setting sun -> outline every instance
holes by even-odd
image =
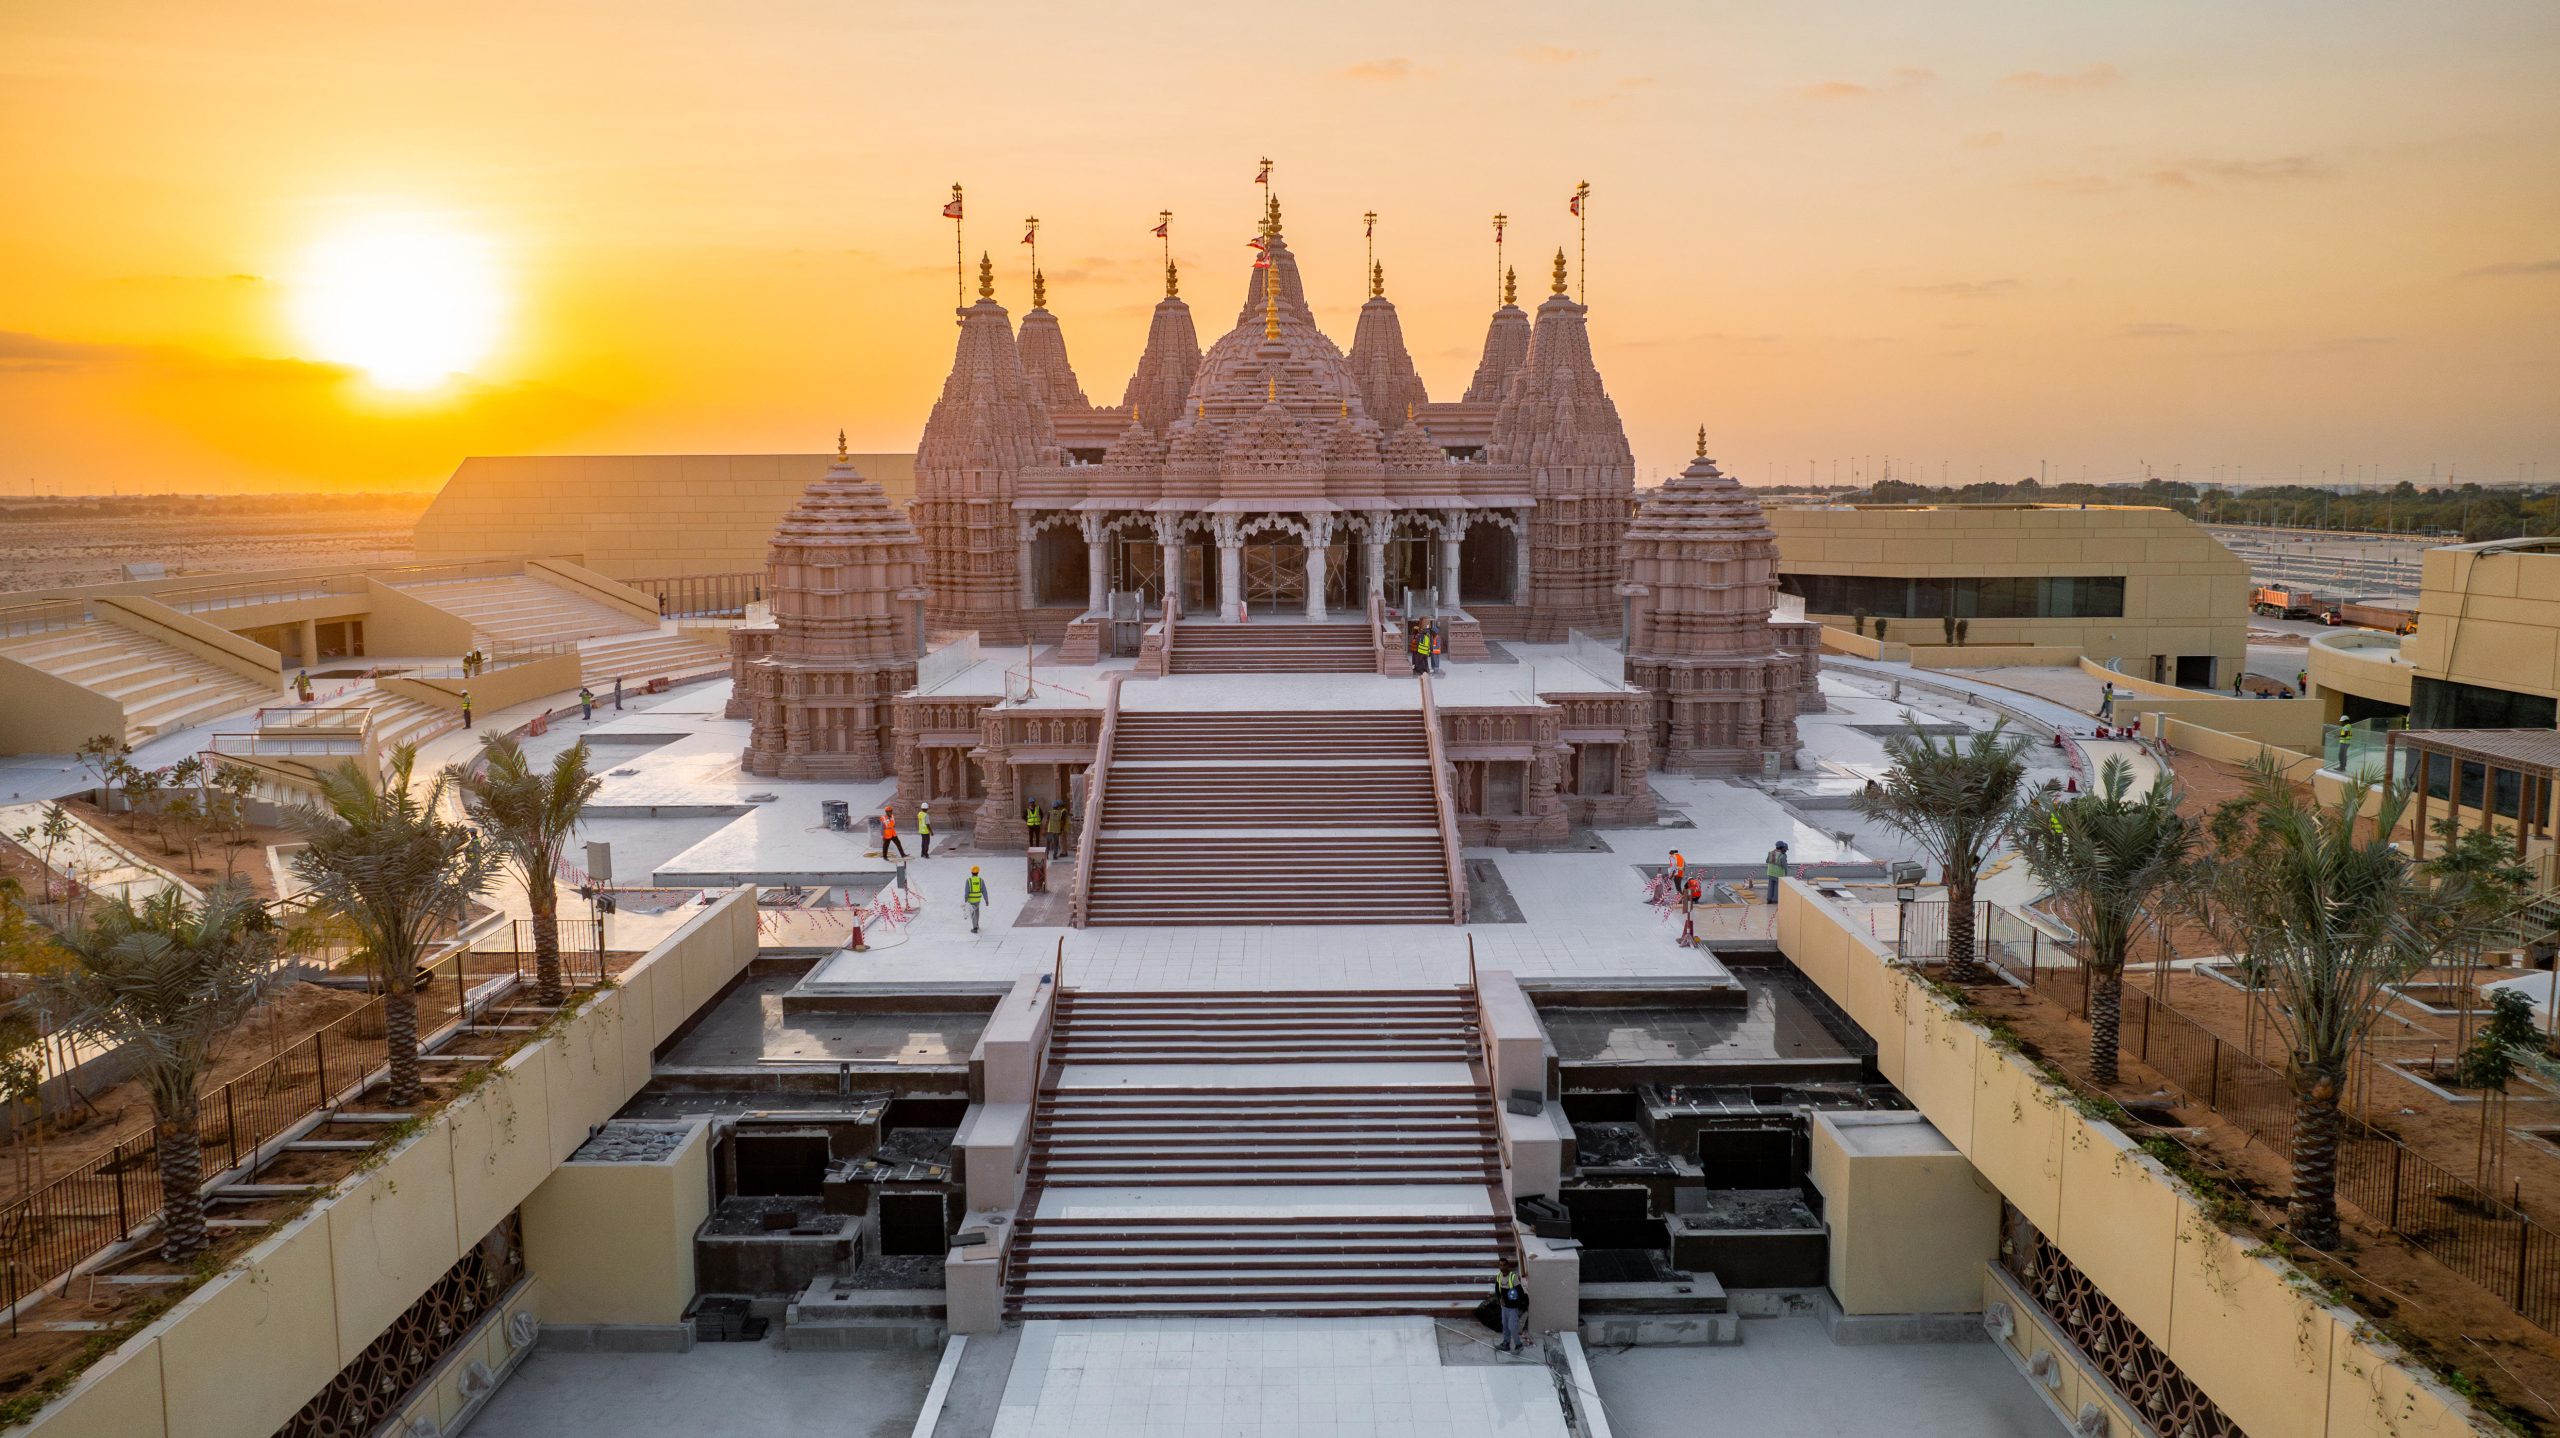
[[[295,280],[295,318],[314,358],[355,367],[384,388],[410,391],[432,387],[480,362],[495,340],[501,304],[498,281],[487,243],[428,218],[384,214],[353,222],[316,241],[305,254]]]

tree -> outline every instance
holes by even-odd
[[[85,740],[74,749],[74,756],[82,768],[94,776],[96,786],[103,791],[110,789],[133,752],[131,744],[119,736],[101,734]],[[102,793],[102,808],[106,796]]]
[[[2166,890],[2179,875],[2194,847],[2194,826],[2178,809],[2174,782],[2163,772],[2140,799],[2131,797],[2132,770],[2124,759],[2110,758],[2091,792],[2073,797],[2049,792],[2030,806],[2016,827],[2015,842],[2039,880],[2054,890],[2057,904],[2082,937],[2088,969],[2092,1079],[2105,1086],[2117,1082],[2123,970],[2133,943]]]
[[[2500,831],[2489,823],[2463,831],[2456,813],[2430,826],[2444,842],[2436,853],[2422,864],[2423,871],[2439,881],[2466,880],[2463,891],[2478,910],[2477,917],[2487,923],[2511,919],[2535,877],[2533,869],[2517,859],[2512,831]],[[2484,934],[2452,953],[2456,975],[2456,1051],[2467,1051],[2471,1044],[2473,986],[2491,937]]]
[[[290,821],[306,842],[291,860],[315,904],[343,914],[356,936],[358,949],[384,992],[390,1082],[389,1103],[408,1106],[420,1098],[417,1015],[422,963],[430,944],[447,926],[461,922],[471,901],[494,879],[496,860],[473,829],[442,814],[449,778],[441,774],[421,792],[412,786],[415,745],[398,745],[379,784],[367,780],[351,760],[319,774],[320,803],[296,806]]]
[[[1963,985],[1981,979],[1976,950],[1974,898],[1981,867],[1993,846],[2009,832],[2028,800],[2021,757],[2026,740],[2006,734],[2005,721],[1961,739],[1951,736],[1942,748],[1912,718],[1909,731],[1885,741],[1895,768],[1856,800],[1861,813],[1908,836],[1939,863],[1947,893],[1947,980]]]
[[[236,874],[238,850],[247,844],[250,799],[257,782],[256,773],[244,765],[222,760],[217,764],[206,789],[208,821],[223,833],[226,879]]]
[[[256,1005],[269,956],[267,925],[246,885],[225,884],[193,906],[173,887],[138,906],[123,898],[102,907],[69,939],[75,962],[44,981],[73,1028],[138,1055],[140,1079],[152,1105],[156,1155],[163,1188],[162,1257],[178,1263],[208,1247],[197,1096],[219,1041]]]
[[[50,904],[53,898],[54,854],[75,836],[73,821],[59,803],[47,803],[37,823],[21,827],[10,837],[37,857],[42,871],[40,878],[42,902]]]
[[[2512,989],[2500,989],[2492,994],[2490,1019],[2458,1054],[2453,1076],[2457,1086],[2480,1091],[2479,1130],[2475,1146],[2475,1179],[2485,1189],[2493,1190],[2503,1169],[2503,1139],[2508,1085],[2529,1056],[2543,1052],[2542,1040],[2535,1028],[2531,1000]],[[2499,1136],[2494,1146],[2491,1137],[2493,1130]]]
[[[2465,875],[2429,884],[2411,857],[2389,841],[2411,799],[2411,791],[2351,784],[2328,806],[2304,796],[2271,761],[2259,763],[2249,792],[2222,805],[2211,816],[2188,894],[2192,907],[2227,952],[2247,957],[2261,977],[2264,1020],[2286,1047],[2286,1077],[2293,1100],[2291,1228],[2303,1242],[2329,1249],[2340,1241],[2336,1187],[2342,1104],[2352,1061],[2389,998],[2386,987],[2421,971],[2435,953],[2473,940],[2478,922]],[[2359,822],[2370,798],[2376,806],[2370,822]]]
[[[546,771],[537,771],[514,736],[494,733],[484,737],[481,773],[460,782],[465,805],[523,884],[529,904],[536,959],[537,1000],[553,1007],[565,1002],[559,940],[557,872],[589,801],[602,786],[589,770],[590,751],[583,740],[557,755]]]

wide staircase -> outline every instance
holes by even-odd
[[[503,575],[397,583],[394,587],[465,620],[503,646],[572,642],[597,636],[657,631],[657,622],[587,598],[531,575]]]
[[[655,678],[674,678],[728,671],[728,651],[691,635],[653,630],[631,634],[589,639],[580,642],[581,682],[603,695],[618,677],[633,689]]]
[[[1446,853],[1439,830],[1422,716],[1418,708],[1344,711],[1120,711],[1109,761],[1083,920],[1093,925],[1449,923],[1452,909]]]
[[[0,654],[115,700],[123,712],[125,741],[138,745],[161,733],[185,728],[278,699],[277,691],[178,647],[100,619],[85,619],[31,636],[0,642]]]
[[[1006,1274],[1009,1317],[1464,1315],[1487,1292],[1494,1273],[1516,1257],[1471,990],[1212,993],[1060,990],[1046,1075],[1034,1107],[1026,1190]]]
[[[1375,673],[1376,662],[1371,631],[1363,624],[1220,624],[1203,622],[1176,625],[1168,672],[1174,674],[1266,673]]]

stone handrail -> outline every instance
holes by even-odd
[[[1175,593],[1169,588],[1164,598],[1164,610],[1159,662],[1162,674],[1169,675],[1173,673],[1173,654],[1179,610]]]
[[[1095,757],[1087,772],[1087,791],[1084,808],[1084,822],[1077,841],[1076,873],[1070,895],[1069,927],[1083,928],[1088,905],[1109,762],[1116,736],[1121,689],[1128,671],[1114,670],[1106,676],[1103,716],[1097,735]],[[1168,602],[1167,626],[1171,627],[1171,606]]]
[[[1385,621],[1382,595],[1372,592],[1367,596],[1367,611],[1372,640],[1374,667],[1380,675],[1393,675],[1400,672],[1405,660]]]
[[[1430,677],[1426,674],[1419,677],[1422,716],[1426,740],[1427,760],[1431,776],[1436,821],[1443,844],[1451,904],[1451,923],[1464,925],[1468,911],[1463,855],[1455,822],[1445,754],[1437,718]]]

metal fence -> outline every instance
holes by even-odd
[[[628,587],[655,597],[662,618],[743,618],[751,604],[762,602],[762,585],[766,576],[761,570],[666,577],[642,578],[620,581]]]
[[[116,1141],[109,1150],[0,1209],[0,1307],[10,1308],[112,1244],[128,1239],[159,1212],[164,1197],[152,1128],[148,1124]],[[378,996],[206,1094],[198,1102],[196,1129],[209,1172],[247,1168],[253,1181],[266,1144],[306,1118],[355,1097],[380,1063],[361,1043],[384,1034],[385,998]],[[452,1020],[471,1028],[518,987],[491,984],[504,974],[529,982],[535,967],[530,921],[517,919],[422,970],[419,1031],[429,1034]],[[606,969],[601,920],[561,921],[562,962],[572,985],[594,986]]]
[[[2560,1234],[2370,1124],[2342,1114],[2337,1175],[2338,1197],[2458,1274],[2509,1302],[2522,1317],[2548,1331],[2560,1332]],[[2151,1067],[2193,1100],[2281,1153],[2290,1152],[2295,1103],[2284,1073],[2129,982],[2119,997],[2121,1051]],[[2092,972],[2081,960],[2077,944],[2046,933],[2014,912],[1983,902],[1976,919],[1981,959],[2007,982],[2085,1022]],[[1900,955],[1905,962],[1942,962],[1946,954],[1946,903],[1904,904]],[[2052,1055],[2075,1071],[2079,1055]]]

